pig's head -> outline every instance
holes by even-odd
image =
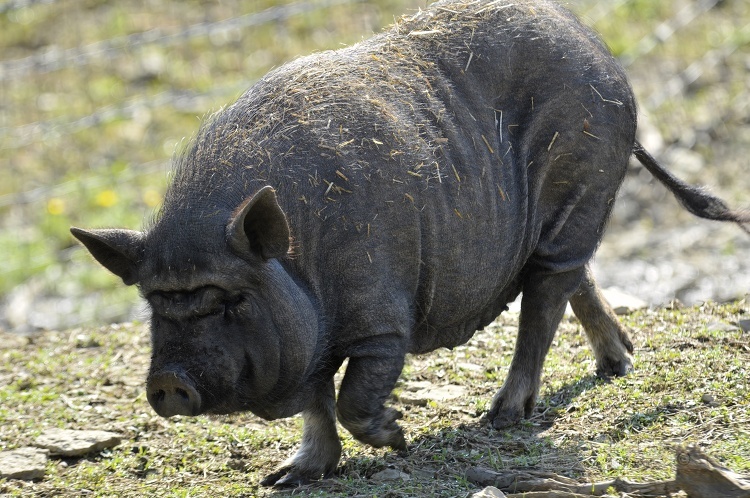
[[[155,411],[162,416],[225,413],[248,410],[267,419],[288,416],[299,411],[307,396],[306,381],[315,370],[320,344],[317,310],[310,296],[286,270],[282,260],[289,250],[289,230],[286,218],[271,187],[265,187],[232,212],[215,211],[205,216],[182,216],[166,213],[149,231],[70,229],[99,262],[129,285],[136,284],[151,307],[152,359],[147,383],[148,399]]]

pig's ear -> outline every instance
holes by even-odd
[[[91,254],[100,264],[123,280],[126,285],[135,284],[138,280],[137,271],[143,248],[143,233],[135,231],[120,229],[105,229],[87,230],[71,227],[71,232],[88,250]]]
[[[273,187],[266,186],[249,198],[234,212],[227,226],[227,240],[232,250],[240,256],[245,258],[252,255],[258,255],[265,259],[278,258],[288,253],[290,232],[285,214],[279,205]]]

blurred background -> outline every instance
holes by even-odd
[[[69,235],[68,226],[139,228],[159,206],[170,176],[170,159],[177,148],[195,133],[203,116],[231,102],[271,68],[302,55],[356,42],[426,5],[425,0],[302,0],[295,2],[255,0],[0,0],[0,330],[25,332],[146,319],[136,292],[96,265]],[[627,69],[640,104],[640,140],[675,173],[689,182],[706,184],[732,205],[750,207],[750,2],[743,0],[569,0],[566,4],[600,33]],[[654,304],[737,299],[750,292],[750,238],[736,227],[698,220],[683,211],[676,202],[643,168],[632,166],[618,201],[615,214],[594,265],[602,286],[614,286]]]

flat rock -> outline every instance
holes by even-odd
[[[371,479],[377,481],[381,481],[402,480],[407,481],[411,479],[410,475],[395,469],[386,469],[371,476]]]
[[[505,498],[506,496],[501,490],[493,486],[488,486],[480,491],[473,494],[471,498]]]
[[[750,319],[739,320],[738,324],[740,328],[743,332],[750,332]]]
[[[434,384],[428,381],[408,381],[403,383],[403,385],[399,386],[404,391],[409,391],[414,392],[425,389],[430,388],[434,386]]]
[[[621,315],[628,314],[638,310],[648,308],[648,303],[634,296],[625,293],[614,287],[611,288],[603,289],[602,293],[616,314]]]
[[[469,371],[479,373],[484,372],[485,368],[484,366],[467,362],[462,362],[457,364],[458,368]]]
[[[12,450],[0,452],[0,478],[31,480],[34,479],[41,479],[45,474],[45,468],[47,460],[48,451],[39,448],[27,447]]]
[[[54,455],[70,457],[81,456],[89,453],[116,446],[121,443],[121,435],[107,431],[95,430],[79,430],[57,429],[55,428],[44,431],[36,440],[34,444],[39,447],[49,450],[50,454]]]
[[[431,401],[438,402],[442,402],[461,397],[467,395],[467,390],[464,386],[454,385],[437,386],[433,385],[424,385],[426,386],[413,390],[404,390],[399,396],[399,400],[404,403],[414,405],[423,406]]]

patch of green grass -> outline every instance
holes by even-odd
[[[402,423],[411,449],[406,457],[361,445],[340,428],[344,455],[336,477],[296,490],[310,496],[466,496],[479,487],[465,478],[470,467],[543,470],[589,482],[621,477],[636,481],[664,479],[674,476],[674,445],[694,443],[740,474],[750,472],[750,397],[748,375],[750,352],[747,335],[738,329],[710,325],[718,322],[732,326],[750,314],[746,301],[722,305],[710,304],[685,309],[644,311],[624,318],[636,343],[636,372],[608,383],[593,376],[594,363],[578,322],[564,319],[545,366],[542,390],[534,415],[516,427],[500,431],[490,429],[479,419],[502,381],[488,378],[481,369],[459,367],[465,361],[506,374],[508,365],[507,352],[515,340],[515,315],[503,317],[462,347],[411,358],[402,380],[464,385],[470,393],[464,398],[422,406],[403,404],[394,397],[390,403],[405,414]],[[45,478],[36,482],[0,480],[0,493],[10,495],[77,496],[86,492],[94,496],[288,496],[292,491],[267,490],[257,483],[293,452],[301,434],[300,417],[268,423],[246,414],[223,417],[179,417],[163,420],[153,413],[144,397],[144,381],[150,354],[145,326],[135,324],[40,334],[31,340],[5,335],[0,345],[0,449],[30,445],[46,427],[106,429],[125,436],[120,446],[81,458],[50,458]],[[381,483],[370,478],[386,468],[395,468],[409,475],[410,480]]]
[[[710,452],[723,457],[731,456],[741,472],[750,466],[750,454],[747,450],[736,452],[742,446],[726,444],[723,438],[746,423],[750,416],[746,376],[748,359],[747,339],[739,329],[706,331],[706,325],[717,320],[730,323],[737,321],[738,313],[748,314],[746,310],[733,305],[723,308],[707,304],[704,309],[697,308],[638,314],[631,321],[636,331],[636,341],[643,346],[636,351],[636,373],[578,396],[575,413],[562,419],[596,429],[584,457],[596,462],[594,476],[605,478],[626,475],[639,477],[665,478],[673,474],[673,444],[696,443],[707,445]],[[644,463],[648,470],[648,476],[643,475]],[[609,463],[614,460],[619,464],[613,467]],[[559,420],[556,425],[568,423]],[[740,434],[738,439],[747,439]]]

